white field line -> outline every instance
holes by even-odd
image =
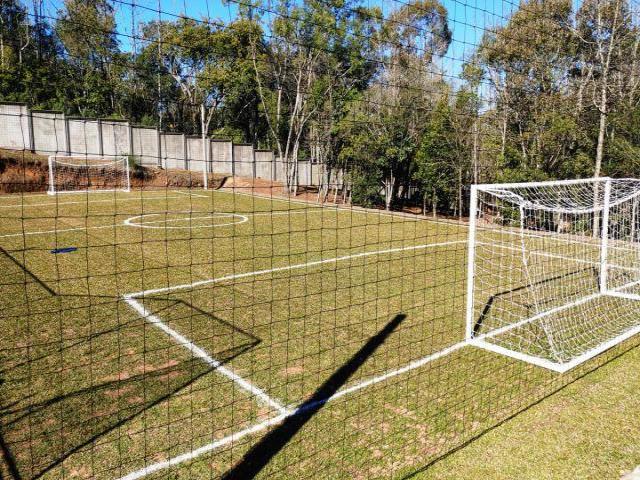
[[[125,226],[120,224],[112,224],[110,225],[97,226],[87,227],[80,227],[57,229],[53,230],[41,231],[33,231],[16,233],[10,234],[6,234],[0,235],[0,238],[15,237],[19,237],[31,235],[43,235],[47,234],[68,232],[75,231],[82,231],[98,229],[115,228]]]
[[[61,205],[82,204],[105,203],[116,203],[126,201],[154,200],[159,199],[169,199],[182,198],[177,196],[159,196],[143,197],[120,198],[101,200],[72,201],[58,202],[49,202],[33,204],[2,205],[0,205],[0,208],[27,208],[45,206]]]
[[[518,360],[523,362],[532,364],[561,374],[567,370],[562,363],[554,362],[545,358],[537,357],[527,354],[509,349],[483,340],[473,339],[469,340],[470,345]]]
[[[48,193],[27,193],[21,192],[23,193],[18,193],[6,194],[0,195],[0,201],[7,199],[21,198],[26,197],[46,197],[51,198],[51,195]],[[113,193],[113,191],[97,190],[90,192],[92,196],[107,193]],[[67,194],[73,194],[73,192],[59,192],[55,194],[59,196]],[[85,193],[90,193],[88,192],[82,192]]]
[[[289,416],[285,414],[281,414],[268,420],[261,422],[215,441],[165,461],[155,463],[121,477],[120,480],[137,480],[153,473],[191,460],[202,455],[239,440],[248,435],[260,432],[271,426],[279,424]]]
[[[135,480],[146,476],[154,472],[186,462],[236,441],[248,435],[257,433],[282,422],[287,418],[301,413],[320,404],[326,403],[418,368],[454,352],[468,345],[468,341],[462,341],[439,351],[416,360],[400,368],[366,380],[339,391],[326,399],[299,407],[283,407],[279,405],[280,415],[259,423],[240,431],[165,461],[155,463],[124,476],[119,480]],[[261,270],[228,276],[165,288],[147,290],[126,295],[125,300],[130,305],[142,316],[195,353],[194,349],[200,349],[181,335],[168,327],[157,317],[150,314],[134,299],[148,295],[194,287],[210,283],[216,283],[234,279],[264,274],[272,272],[290,270],[362,257],[464,243],[466,240],[455,241],[396,248],[362,253],[265,270]],[[207,352],[201,351],[201,353],[208,356]]]
[[[235,225],[239,225],[248,221],[248,217],[265,216],[290,215],[316,213],[325,213],[320,210],[315,210],[298,209],[294,210],[266,212],[242,213],[220,212],[201,212],[185,211],[173,212],[151,213],[133,216],[125,219],[123,223],[128,226],[142,228],[167,229],[198,229],[211,228]],[[182,222],[196,220],[217,218],[220,217],[239,217],[241,221],[211,225],[187,225],[179,227],[151,227],[147,225]],[[135,222],[134,220],[165,215],[176,214],[191,214],[194,213],[209,213],[209,215],[203,216],[188,216],[183,218],[155,220],[149,221]]]
[[[285,414],[290,411],[268,395],[261,389],[255,386],[241,377],[218,361],[213,358],[203,349],[199,347],[187,338],[175,330],[170,327],[157,316],[149,312],[143,305],[130,295],[124,296],[125,302],[143,318],[150,323],[168,335],[179,345],[190,351],[193,355],[203,360],[221,374],[229,378],[245,390],[254,395],[264,403],[275,409],[281,414]]]
[[[188,192],[184,192],[179,190],[172,190],[173,192],[184,195],[189,196],[197,197],[202,198],[208,198],[206,199],[212,198],[207,195],[200,194]]]
[[[421,367],[429,363],[448,355],[470,344],[466,341],[461,341],[444,349],[414,361],[401,368],[390,371],[382,375],[370,378],[350,387],[340,390],[330,397],[295,408],[291,408],[286,412],[210,443],[165,461],[154,463],[124,476],[119,480],[137,480],[157,471],[178,465],[210,452],[241,439],[246,436],[257,433],[279,424],[288,418],[301,414],[310,409],[348,395],[352,393]]]
[[[134,222],[134,220],[141,219],[147,217],[155,217],[169,214],[171,213],[152,213],[129,217],[123,223],[127,226],[141,228],[167,230],[178,229],[182,230],[187,229],[191,230],[196,229],[221,227],[235,225],[239,225],[248,221],[248,216],[231,213],[214,213],[204,216],[191,216],[183,218],[157,220],[142,222]],[[193,220],[213,219],[222,217],[232,219],[238,217],[241,221],[233,222],[229,222],[211,225],[194,226],[190,224]],[[168,223],[185,222],[190,222],[184,226],[167,226]],[[175,212],[178,213],[191,213],[189,212]],[[161,224],[156,227],[155,224]]]
[[[28,235],[44,235],[48,234],[68,232],[121,227],[133,227],[142,228],[142,225],[136,224],[129,221],[138,218],[153,215],[164,215],[168,213],[186,213],[184,212],[164,212],[162,213],[148,214],[131,217],[127,219],[121,224],[114,224],[98,226],[82,227],[78,227],[37,231],[21,232],[17,233],[0,235],[1,238],[27,236]],[[242,215],[243,216],[265,216],[286,215],[304,213],[313,213],[321,212],[321,210],[315,210],[311,212],[307,210],[292,210],[290,211],[260,212]],[[237,215],[225,212],[212,212],[212,215]],[[211,228],[210,226],[196,227],[176,227],[182,229],[189,228],[193,229],[198,228]],[[181,197],[157,197],[161,199],[168,198],[179,198]],[[145,197],[145,199],[154,199],[155,197]],[[177,229],[174,227],[167,227],[167,229]],[[76,203],[86,203],[84,202],[73,202]],[[215,225],[218,226],[228,226],[226,225]],[[200,217],[192,217],[195,218],[202,218]],[[146,222],[149,223],[156,223],[154,222]]]
[[[587,260],[569,257],[557,254],[546,253],[537,251],[529,252],[530,255],[556,259],[574,263],[591,265],[592,266],[600,266],[600,261]],[[476,245],[487,246],[485,247],[504,249],[520,252],[522,252],[522,247],[515,247],[496,243],[494,244],[483,242],[477,242]],[[625,266],[614,264],[608,264],[608,267],[614,269],[640,273],[640,268],[627,267]]]
[[[165,292],[188,289],[210,284],[218,283],[227,281],[272,273],[305,268],[324,264],[335,263],[355,258],[360,258],[399,252],[419,250],[466,243],[466,240],[458,240],[456,241],[451,241],[410,246],[393,248],[375,251],[363,252],[337,257],[284,266],[229,275],[211,279],[207,279],[187,284],[182,284],[166,287],[145,290],[128,294],[128,297],[136,298]]]

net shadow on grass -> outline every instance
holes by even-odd
[[[63,462],[70,456],[177,393],[214,370],[199,360],[195,359],[147,373],[103,383],[66,394],[52,397],[44,401],[14,410],[0,412],[0,425],[5,437],[16,436],[16,440],[11,442],[19,448],[22,443],[20,436],[27,433],[31,436],[29,442],[32,456],[21,463],[12,452],[5,439],[3,449],[8,469],[14,472],[15,479],[38,479]],[[65,442],[61,444],[55,441],[63,430]],[[235,356],[234,352],[229,352],[229,359]]]
[[[6,468],[13,480],[37,479],[61,464],[72,455],[91,445],[149,410],[183,391],[200,379],[217,370],[198,359],[187,361],[142,374],[103,383],[62,395],[54,396],[44,401],[16,408],[0,407],[0,448]],[[223,365],[252,348],[245,346],[227,352],[224,357],[218,352],[218,359]],[[27,443],[31,454],[25,456],[19,451],[27,448]],[[64,445],[56,441],[64,436]],[[25,434],[31,438],[25,439]]]
[[[324,406],[327,402],[374,353],[399,326],[406,318],[406,314],[397,314],[378,333],[373,336],[317,389],[312,396],[300,405],[293,414],[259,440],[243,457],[239,462],[221,477],[225,480],[230,480],[255,478],[262,470],[289,442]]]
[[[262,340],[250,332],[212,313],[197,307],[191,303],[179,298],[168,295],[167,296],[139,297],[138,298],[150,313],[163,319],[164,323],[172,324],[173,323],[187,320],[191,323],[197,324],[201,324],[207,321],[211,321],[210,325],[215,324],[218,329],[216,334],[211,335],[208,339],[219,339],[225,336],[231,338],[239,335],[246,343],[242,344],[248,348],[253,348],[260,344]],[[208,353],[215,357],[219,354],[215,351],[209,351]]]
[[[426,472],[433,466],[447,459],[481,438],[506,424],[520,415],[536,407],[568,387],[576,383],[594,373],[600,369],[623,357],[628,353],[640,347],[640,340],[637,340],[621,344],[599,357],[592,363],[587,363],[585,368],[577,375],[570,377],[563,377],[567,380],[558,385],[551,388],[537,399],[533,399],[526,406],[515,409],[502,418],[498,419],[491,425],[476,432],[472,435],[464,439],[452,448],[441,454],[436,456],[421,467],[401,477],[400,480],[407,480],[418,478],[422,473]]]
[[[473,326],[473,332],[474,336],[479,335],[486,320],[490,317],[497,302],[506,297],[510,297],[509,302],[513,304],[519,304],[528,311],[534,306],[528,303],[515,301],[513,297],[521,295],[526,298],[526,290],[534,288],[559,280],[579,275],[591,271],[594,276],[594,280],[597,281],[599,277],[598,270],[594,267],[586,267],[569,272],[532,283],[526,284],[491,295],[484,305],[481,312]]]
[[[145,320],[131,312],[131,318],[121,317],[118,308],[122,305],[129,312],[120,298],[102,296],[60,295],[0,246],[0,255],[8,266],[19,267],[14,277],[6,268],[4,282],[24,284],[28,277],[36,290],[24,293],[28,299],[36,295],[45,305],[36,315],[52,318],[70,313],[75,336],[55,338],[45,343],[38,343],[25,354],[25,347],[13,341],[1,352],[7,362],[0,370],[0,480],[4,475],[13,480],[41,478],[63,463],[72,455],[104,442],[117,444],[120,438],[118,430],[147,411],[179,394],[216,369],[199,358],[171,359],[172,348],[179,352],[181,347],[168,337],[164,346],[145,345],[143,351],[133,353],[129,362],[121,363],[111,356],[101,357],[101,364],[91,362],[95,369],[87,372],[81,357],[84,351],[93,356],[101,347],[120,348],[109,343],[131,332],[130,340],[146,338]],[[159,304],[163,312],[175,311],[200,318],[204,316],[233,340],[215,350],[216,361],[223,365],[252,349],[261,342],[259,338],[181,300],[171,299]],[[14,392],[35,375],[40,375],[43,387],[36,392]],[[101,318],[116,322],[96,330],[94,324],[84,322],[83,312],[93,308],[95,325],[101,325]],[[3,322],[20,322],[22,317],[5,311],[0,317]],[[56,386],[57,377],[67,377],[66,388]],[[61,363],[61,358],[80,360],[78,365]],[[144,337],[136,337],[134,333],[140,331]],[[11,395],[4,395],[9,389],[15,390]],[[168,362],[157,364],[165,356]],[[47,299],[56,301],[48,306]],[[70,301],[68,306],[58,301]],[[29,336],[27,342],[34,342]]]
[[[2,429],[0,429],[0,460],[3,460],[0,464],[0,480],[4,480],[3,471],[3,467],[6,468],[7,474],[11,476],[15,480],[22,480],[22,476],[21,476],[17,466],[16,460],[8,445],[3,436]],[[5,381],[0,377],[0,388]]]

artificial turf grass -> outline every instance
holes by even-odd
[[[640,465],[640,405],[640,348],[631,348],[626,352],[598,369],[584,376],[508,421],[491,430],[465,447],[440,460],[414,477],[426,480],[463,479],[479,478],[536,480],[549,479],[616,479]]]
[[[120,300],[126,293],[379,250],[445,242],[437,248],[398,251],[237,279],[192,289],[147,295],[142,301],[164,321],[285,404],[295,406],[307,397],[395,314],[404,312],[408,318],[350,380],[350,385],[400,367],[462,339],[464,328],[465,226],[355,211],[330,209],[218,192],[206,197],[180,197],[172,191],[91,196],[23,197],[18,211],[3,226],[3,245],[33,276],[19,270],[14,273],[15,295],[5,295],[3,326],[11,328],[1,351],[9,362],[26,355],[29,375],[7,368],[6,384],[21,409],[48,402],[55,407],[3,426],[4,435],[14,446],[26,430],[34,447],[16,457],[20,470],[32,475],[49,465],[48,478],[71,474],[109,479],[192,450],[275,414],[143,320]],[[340,399],[326,406],[271,463],[267,471],[294,478],[313,471],[326,476],[399,476],[413,470],[563,384],[569,379],[477,349],[470,348]],[[184,229],[145,229],[122,225],[127,217],[153,214],[153,222],[169,210],[171,221],[182,211],[187,218],[209,212],[261,213],[247,222],[221,229],[188,220]],[[208,478],[228,469],[259,435],[172,468],[172,474],[185,478]],[[82,432],[67,435],[63,426],[85,421],[96,438]],[[75,245],[80,249],[72,254],[51,256],[51,246]],[[46,362],[34,360],[34,343],[45,345]],[[56,399],[80,399],[89,406],[82,411]],[[52,223],[59,230],[48,235],[24,235],[20,232],[51,228]],[[51,428],[29,430],[50,420]],[[66,348],[67,342],[80,342],[82,347]],[[36,278],[54,292],[47,294]],[[65,379],[52,387],[51,378]],[[101,228],[65,231],[86,226]]]

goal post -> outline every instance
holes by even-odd
[[[49,184],[47,193],[51,195],[63,193],[84,193],[89,192],[130,191],[130,175],[129,162],[127,156],[108,157],[86,156],[69,156],[53,155],[48,158]]]
[[[467,279],[466,327],[465,334],[467,342],[482,348],[560,372],[566,371],[640,332],[640,241],[638,237],[640,180],[628,179],[592,178],[562,181],[473,185],[471,189]]]

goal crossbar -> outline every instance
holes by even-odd
[[[468,247],[466,322],[465,334],[468,344],[558,372],[565,372],[640,333],[640,180],[604,178],[561,181],[473,185],[471,189],[470,229]]]
[[[47,193],[51,195],[63,193],[73,193],[130,191],[130,170],[127,156],[104,157],[98,156],[69,156],[53,155],[48,157],[49,185]]]

